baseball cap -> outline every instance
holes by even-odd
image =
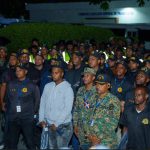
[[[111,54],[110,56],[109,54],[108,60],[116,61],[117,60],[115,56]]]
[[[106,57],[104,53],[102,52],[100,53],[99,54],[99,58],[107,59],[106,58]]]
[[[52,64],[52,68],[62,68],[60,69],[64,70],[64,66],[61,61],[57,61],[53,66]]]
[[[27,49],[21,49],[20,54],[20,55],[27,54],[29,55],[29,50]]]
[[[83,57],[83,53],[80,51],[74,51],[73,54],[77,55],[75,56]]]
[[[38,56],[39,56],[43,58],[44,60],[43,54],[42,56],[41,51],[40,51],[35,55]]]
[[[28,69],[26,65],[27,64],[20,63],[15,67],[19,67],[19,68],[27,70]]]
[[[18,54],[14,52],[13,51],[10,55],[10,57],[13,56],[17,58],[18,58]]]
[[[99,59],[100,57],[100,53],[97,51],[93,51],[90,55],[95,57]]]
[[[96,79],[95,82],[101,84],[110,83],[110,81],[111,81],[109,76],[106,74],[99,74]]]
[[[150,77],[150,69],[149,69],[146,67],[142,67],[138,72],[137,74],[143,73],[144,74],[149,77]]]
[[[126,60],[117,60],[116,65],[117,66],[118,64],[122,64],[127,70],[128,66],[126,62],[124,61]]]
[[[138,58],[136,57],[130,57],[129,60],[129,62],[132,61],[139,64],[140,62]]]
[[[85,73],[89,73],[95,75],[96,75],[96,70],[92,68],[88,67],[84,68],[84,70],[83,75]]]

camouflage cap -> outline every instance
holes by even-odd
[[[96,70],[92,68],[88,67],[87,67],[83,69],[85,70],[84,71],[83,74],[88,73],[95,75],[96,75]]]
[[[110,83],[110,77],[106,74],[99,74],[96,79],[95,82],[101,84]]]

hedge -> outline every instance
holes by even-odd
[[[97,41],[101,42],[102,41],[106,41],[111,36],[113,36],[113,34],[110,30],[106,29],[102,29],[97,27],[85,26],[73,25],[65,24],[61,24],[41,23],[24,23],[22,24],[16,24],[10,25],[4,28],[1,28],[0,31],[0,36],[3,36],[7,38],[12,42],[7,45],[9,51],[15,51],[19,49],[20,48],[25,48],[29,47],[30,44],[32,39],[34,38],[38,38],[41,43],[47,43],[49,47],[50,46],[54,43],[60,40],[74,40],[72,39],[78,40],[82,40],[93,39],[93,38]]]

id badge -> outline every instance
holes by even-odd
[[[16,110],[17,112],[21,112],[21,106],[16,106]]]

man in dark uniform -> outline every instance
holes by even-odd
[[[129,78],[132,83],[134,83],[136,75],[138,71],[140,64],[140,63],[139,59],[135,57],[131,57],[130,59],[129,57],[128,64],[129,69],[128,76]]]
[[[40,93],[38,87],[34,84],[26,77],[27,73],[27,69],[25,65],[23,64],[19,64],[16,68],[16,72],[17,80],[10,82],[7,88],[6,97],[6,116],[8,124],[8,131],[9,135],[8,140],[8,146],[7,144],[8,149],[17,149],[17,146],[20,134],[22,132],[24,136],[25,142],[27,146],[30,149],[35,149],[34,142],[33,134],[34,130],[34,115],[38,113],[40,98]]]
[[[1,147],[4,147],[4,143],[6,143],[3,141],[6,141],[7,135],[6,131],[7,129],[7,124],[5,118],[5,103],[4,101],[6,92],[6,88],[9,82],[14,80],[16,79],[15,70],[16,66],[18,62],[17,55],[16,53],[11,53],[9,59],[9,65],[5,72],[4,71],[1,77],[1,81],[0,96],[0,100],[2,108],[2,112],[4,113],[2,113],[4,120],[2,121],[5,121],[1,124],[3,124],[2,126],[4,130],[3,138],[1,143]]]
[[[81,52],[79,51],[75,51],[72,56],[72,60],[74,67],[75,68],[67,72],[66,76],[65,77],[65,78],[71,85],[73,89],[75,96],[77,92],[79,87],[83,84],[82,81],[82,76],[81,78],[84,68],[84,64],[82,63],[83,59],[83,56]]]
[[[106,72],[111,78],[112,79],[113,79],[115,75],[115,71],[116,61],[117,61],[115,56],[111,54],[111,56],[110,54],[107,61],[108,67],[106,70]]]
[[[79,51],[75,51],[72,55],[72,60],[74,67],[75,68],[67,72],[66,76],[65,74],[65,79],[71,84],[75,97],[76,97],[77,92],[81,85],[83,84],[82,79],[82,74],[84,70],[83,58],[83,54]],[[73,136],[71,140],[71,143],[74,149],[75,150],[77,150],[79,147],[79,143],[77,138],[73,133]]]
[[[115,77],[112,81],[111,83],[112,87],[111,90],[112,94],[113,94],[118,97],[121,102],[122,112],[124,108],[125,95],[132,87],[129,80],[128,79],[126,75],[127,69],[127,64],[124,62],[126,61],[120,60],[116,63],[116,72]]]
[[[24,64],[26,67],[28,71],[27,77],[32,81],[37,84],[39,82],[40,76],[38,70],[35,69],[34,64],[29,62],[29,51],[26,49],[22,49],[20,53],[20,63]]]
[[[148,88],[149,90],[149,95],[150,93],[150,86],[149,82],[150,84],[150,80],[149,71],[144,67],[142,68],[140,68],[142,69],[138,71],[136,76],[135,79],[134,88],[130,90],[126,93],[125,100],[125,107],[129,105],[134,103],[134,90],[136,89],[133,89],[139,86],[144,86]]]
[[[134,104],[129,107],[125,108],[125,110],[120,120],[120,124],[124,126],[124,131],[126,131],[127,129],[128,135],[127,149],[133,149],[146,150],[150,149],[150,106],[148,102],[147,104],[148,96],[148,90],[147,88],[143,86],[140,86],[135,88],[135,95]]]

